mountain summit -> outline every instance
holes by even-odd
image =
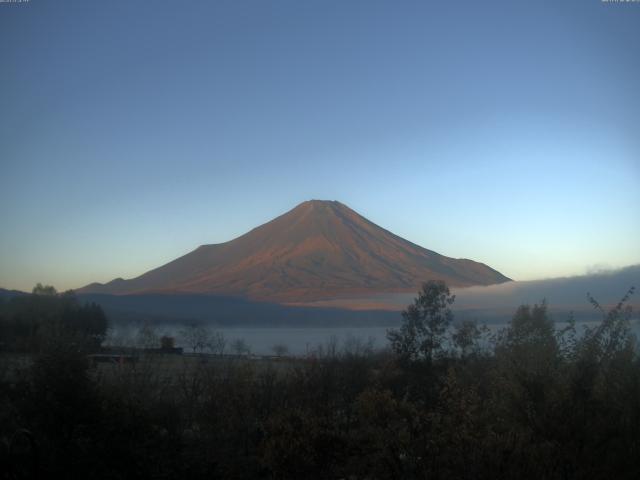
[[[442,279],[452,286],[486,285],[506,282],[511,280],[487,265],[466,259],[453,259],[421,247],[401,238],[369,221],[340,202],[311,200],[229,242],[218,244],[204,245],[173,261],[130,280],[117,279],[105,284],[94,283],[80,289],[81,293],[133,294],[158,293],[196,293],[239,296],[255,300],[286,302],[311,301],[345,296],[387,292],[414,291],[426,280]]]

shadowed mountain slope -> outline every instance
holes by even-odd
[[[131,280],[116,279],[106,284],[91,284],[79,290],[80,293],[126,294],[169,293],[208,294],[246,297],[253,300],[284,302],[305,301],[332,298],[360,293],[415,291],[422,282],[431,279],[442,279],[452,286],[488,285],[510,281],[507,277],[486,265],[471,260],[449,258],[409,242],[376,225],[339,202],[314,200],[302,203],[290,211],[229,242],[203,246],[173,261]]]
[[[18,296],[28,295],[28,293],[16,290],[8,290],[0,287],[0,299],[9,299]]]

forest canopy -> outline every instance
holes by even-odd
[[[2,348],[14,351],[39,352],[47,343],[64,341],[75,343],[85,349],[98,349],[107,334],[108,320],[101,307],[94,303],[81,303],[72,291],[58,293],[54,287],[36,284],[31,295],[19,295],[0,303],[0,344]]]

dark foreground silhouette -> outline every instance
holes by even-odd
[[[236,478],[467,479],[524,478],[547,479],[640,478],[640,362],[637,343],[630,330],[632,311],[625,306],[629,295],[607,313],[592,299],[593,306],[602,312],[602,322],[583,332],[570,325],[559,332],[550,319],[545,304],[519,307],[510,323],[495,337],[473,322],[456,323],[449,309],[454,300],[444,284],[430,281],[404,313],[401,328],[389,332],[390,350],[375,354],[360,345],[325,349],[312,358],[253,361],[245,358],[192,357],[149,355],[139,361],[92,366],[88,355],[97,351],[107,325],[99,306],[81,305],[74,297],[41,288],[35,295],[18,297],[0,305],[0,331],[3,345],[0,392],[0,478],[89,478],[96,479],[153,478]]]

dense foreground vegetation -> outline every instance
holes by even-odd
[[[79,305],[72,297],[44,291],[0,305],[0,325],[5,348],[13,342],[35,359],[21,370],[5,361],[0,388],[0,463],[5,478],[319,478],[430,478],[492,479],[497,478],[640,478],[640,359],[637,342],[629,329],[632,313],[624,301],[603,315],[601,324],[581,332],[570,322],[566,329],[556,330],[544,304],[520,307],[504,330],[494,336],[471,322],[456,324],[449,309],[453,298],[443,283],[426,283],[416,302],[404,311],[402,328],[389,332],[390,351],[374,353],[362,348],[328,349],[314,357],[269,362],[227,357],[194,361],[175,356],[182,366],[168,373],[158,355],[137,363],[94,368],[86,355],[95,350],[106,329],[100,307]]]

